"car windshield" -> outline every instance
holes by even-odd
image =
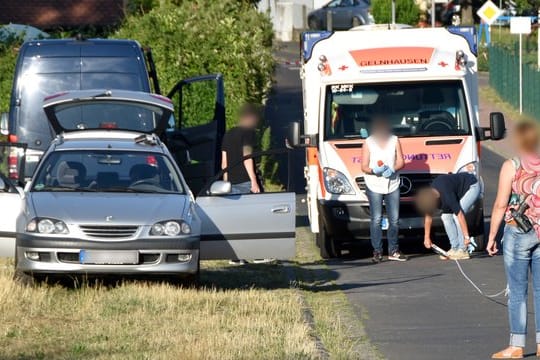
[[[163,115],[163,111],[160,107],[127,101],[112,101],[97,100],[91,101],[79,102],[57,105],[54,108],[55,115],[61,128],[68,130],[103,129],[116,129],[131,130],[141,132],[151,132],[155,130]]]
[[[146,193],[172,193],[176,194],[185,192],[179,175],[169,158],[163,155],[149,152],[140,152],[89,150],[70,150],[54,152],[44,159],[39,171],[33,183],[32,191],[43,192],[85,191],[92,192],[123,192]]]
[[[433,82],[374,84],[349,84],[331,85],[327,87],[326,95],[325,126],[325,140],[337,139],[366,138],[369,134],[372,120],[377,117],[384,117],[391,123],[394,133],[401,137],[411,137],[450,136],[469,135],[471,131],[463,89],[460,81],[439,81]]]

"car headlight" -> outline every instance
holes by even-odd
[[[324,168],[323,172],[324,180],[325,187],[328,192],[334,194],[355,194],[355,193],[350,183],[344,174],[334,169],[330,168]]]
[[[48,218],[34,218],[27,224],[26,229],[27,232],[31,232],[45,234],[68,234],[69,232],[66,224],[62,221],[54,219]]]
[[[150,231],[150,235],[157,236],[176,236],[181,234],[186,235],[191,233],[191,228],[189,224],[184,221],[171,220],[167,221],[163,221],[155,224],[151,227]]]
[[[468,163],[467,164],[461,167],[458,171],[458,173],[463,173],[467,172],[472,174],[478,177],[479,175],[479,163],[476,161]]]

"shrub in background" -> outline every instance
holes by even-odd
[[[420,10],[413,0],[396,0],[396,23],[401,24],[417,25],[419,20]],[[391,23],[391,8],[392,0],[373,0],[371,8],[376,23]]]
[[[9,111],[9,104],[16,60],[19,42],[14,40],[9,42],[0,43],[0,113]]]
[[[218,72],[224,74],[227,112],[227,122],[229,127],[235,123],[238,109],[245,102],[262,103],[271,85],[271,77],[274,64],[272,56],[272,43],[273,33],[271,23],[267,15],[260,13],[246,1],[231,0],[225,1],[203,0],[179,1],[177,5],[167,4],[155,7],[147,13],[130,15],[114,36],[118,38],[132,38],[152,48],[162,91],[165,95],[178,80],[187,77]],[[191,119],[198,117],[192,111],[199,112],[203,109],[189,108],[184,118]],[[201,104],[209,102],[203,99],[209,91],[201,91]],[[202,123],[209,119],[200,119]]]

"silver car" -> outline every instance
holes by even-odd
[[[294,193],[278,193],[243,195],[230,195],[230,183],[216,181],[207,193],[196,199],[188,187],[173,157],[159,137],[171,119],[174,109],[170,100],[157,95],[127,91],[106,91],[86,90],[66,93],[46,99],[44,109],[52,127],[58,134],[44,155],[33,177],[23,191],[15,187],[4,177],[0,178],[0,202],[11,201],[11,210],[3,209],[4,219],[0,224],[0,255],[9,256],[14,247],[16,262],[16,275],[25,280],[34,275],[63,274],[151,274],[197,277],[200,259],[273,258],[284,259],[294,257],[295,207]],[[15,234],[10,231],[14,218],[13,213],[18,213]],[[12,235],[16,236],[16,244],[12,245]]]

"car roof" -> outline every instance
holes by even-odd
[[[25,47],[33,47],[35,46],[42,47],[67,45],[71,46],[75,45],[84,46],[90,46],[94,45],[99,46],[122,45],[129,45],[134,46],[141,47],[138,41],[130,39],[105,39],[99,38],[83,39],[70,38],[66,39],[38,39],[27,41],[22,45]]]
[[[164,145],[157,136],[142,134],[138,132],[110,130],[84,130],[60,135],[54,140],[51,146],[51,151],[88,150],[113,150],[136,151],[140,151],[158,153],[166,153],[166,149]]]

